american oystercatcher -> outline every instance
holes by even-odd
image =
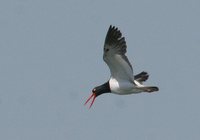
[[[109,80],[103,84],[94,88],[92,91],[92,95],[89,97],[85,103],[85,105],[90,101],[88,100],[92,99],[91,103],[89,107],[90,108],[93,104],[95,100],[96,97],[104,93],[112,93],[120,95],[124,95],[133,94],[144,92],[149,92],[147,93],[158,91],[159,89],[158,87],[154,86],[149,86],[143,85],[143,82],[147,80],[149,76],[147,72],[142,72],[134,76],[133,73],[133,69],[126,55],[125,56],[127,46],[126,43],[125,39],[122,35],[119,29],[114,26],[110,25],[105,39],[104,50],[103,59],[106,63],[108,66],[110,70],[111,76]]]

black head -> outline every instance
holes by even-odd
[[[104,93],[110,93],[111,92],[109,84],[109,82],[107,82],[102,85],[96,87],[92,90],[93,91],[91,92],[96,94],[96,97]]]
[[[109,82],[107,82],[102,85],[95,87],[92,91],[92,95],[89,97],[85,103],[86,105],[88,101],[93,97],[92,101],[90,105],[90,108],[94,102],[95,98],[100,95],[104,93],[110,93],[111,92],[109,84]]]

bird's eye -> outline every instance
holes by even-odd
[[[110,50],[107,48],[106,47],[105,52],[108,52]]]
[[[94,93],[96,90],[97,89],[93,89],[92,92]]]

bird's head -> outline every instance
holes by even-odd
[[[94,88],[93,88],[91,96],[87,99],[84,105],[86,105],[90,100],[91,98],[92,100],[92,101],[89,107],[90,109],[93,104],[97,96],[98,96],[104,93],[108,93],[111,92],[109,84],[109,82],[107,82],[102,85],[98,86]]]

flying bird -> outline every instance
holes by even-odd
[[[127,47],[125,39],[120,31],[117,27],[110,25],[105,39],[104,50],[103,59],[108,66],[110,70],[111,75],[109,80],[103,84],[94,88],[90,97],[86,100],[85,105],[92,99],[91,103],[89,107],[90,109],[93,104],[95,100],[96,97],[104,93],[112,93],[120,95],[136,94],[137,93],[145,92],[149,93],[154,92],[159,90],[159,88],[155,86],[147,86],[143,84],[148,78],[149,77],[148,73],[144,71],[136,75],[133,74],[133,69],[126,55],[126,49]]]

